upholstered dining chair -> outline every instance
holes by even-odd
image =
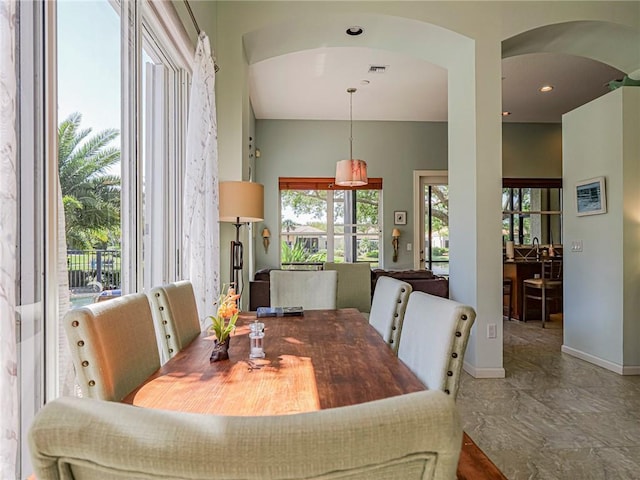
[[[190,281],[180,281],[153,288],[149,294],[154,318],[161,340],[161,346],[164,358],[168,359],[172,357],[185,347],[202,332],[192,285]]]
[[[338,272],[337,297],[336,303],[338,308],[356,308],[363,313],[369,313],[371,309],[371,268],[369,263],[344,263],[326,262],[322,265],[324,270],[335,270]]]
[[[304,271],[282,270],[271,270],[270,275],[270,301],[271,307],[301,306],[305,309],[335,309],[337,304],[337,283],[338,275],[337,271]]]
[[[476,312],[472,307],[444,298],[420,292],[412,292],[409,298],[404,318],[402,334],[398,351],[398,356],[429,389],[442,390],[455,399],[459,385],[463,361],[471,329],[476,317]]]
[[[64,316],[64,324],[79,385],[84,396],[103,400],[120,401],[160,367],[160,359],[149,301],[146,294],[137,293],[71,310]]]
[[[276,416],[217,416],[140,408],[118,403],[71,397],[65,397],[49,402],[36,416],[29,430],[30,453],[37,480],[73,479],[78,480],[177,478],[196,480],[223,478],[229,480],[331,479],[370,480],[396,479],[411,480],[454,480],[462,444],[462,428],[454,401],[440,391],[422,391],[361,404],[306,413]]]
[[[369,317],[369,322],[378,332],[390,346],[393,351],[397,353],[399,347],[405,312],[408,300],[412,290],[412,286],[405,282],[387,276],[383,276],[378,279],[374,292],[371,310]]]

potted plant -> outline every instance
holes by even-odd
[[[229,358],[228,353],[230,334],[235,329],[235,325],[239,314],[239,309],[237,303],[239,296],[233,287],[229,286],[226,292],[221,294],[218,303],[216,314],[206,317],[212,321],[208,331],[214,333],[216,337],[215,344],[210,360],[214,362],[221,360],[225,360]],[[223,285],[223,293],[225,288]]]

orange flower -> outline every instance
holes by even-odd
[[[226,294],[221,294],[219,299],[217,311],[215,316],[208,316],[212,320],[212,324],[210,330],[214,332],[219,341],[224,341],[233,330],[239,313],[238,302],[240,295],[235,293],[235,288],[229,287]]]

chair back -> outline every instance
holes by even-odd
[[[542,263],[542,278],[548,280],[562,280],[562,270],[563,260],[545,260],[540,263]]]
[[[378,279],[375,287],[371,310],[369,317],[369,322],[390,346],[393,351],[397,353],[402,331],[405,312],[408,300],[412,290],[412,286],[405,282],[387,276],[383,276]]]
[[[180,281],[153,288],[149,296],[158,333],[161,337],[161,347],[165,359],[171,358],[190,343],[200,334],[201,328],[192,284],[188,281]]]
[[[397,355],[421,380],[430,389],[439,389],[456,398],[465,353],[471,329],[476,317],[476,312],[472,307],[444,298],[431,295],[421,292],[414,292],[410,295],[404,319],[403,330]]]
[[[337,271],[304,271],[282,270],[271,270],[270,275],[270,301],[271,307],[301,306],[305,309],[335,309],[337,304]]]
[[[120,403],[65,397],[51,401],[37,414],[29,430],[30,452],[35,473],[39,480],[53,480],[73,478],[77,480],[188,478],[192,480],[219,478],[230,480],[332,479],[367,480],[447,480],[455,478],[462,442],[462,428],[454,401],[439,391],[422,391],[367,403],[306,413],[276,416],[217,416],[140,408]]]
[[[325,262],[323,266],[324,270],[336,270],[338,273],[337,296],[336,303],[338,308],[357,308],[360,312],[367,313],[371,311],[371,269],[369,263],[343,263]]]
[[[71,310],[64,316],[64,324],[79,385],[84,396],[103,400],[120,401],[160,367],[160,361],[151,311],[147,296],[141,292]]]

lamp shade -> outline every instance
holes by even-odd
[[[336,169],[335,184],[342,186],[360,186],[368,184],[367,171],[367,165],[364,160],[356,159],[350,159],[348,160],[341,160],[337,162]]]
[[[271,235],[269,230],[268,228],[264,228],[262,232],[262,237],[265,238],[270,238]]]
[[[398,238],[400,237],[400,233],[399,229],[395,228],[394,228],[391,236],[394,238]]]
[[[260,221],[264,219],[264,188],[262,184],[252,182],[236,181],[219,182],[219,221],[224,222],[243,223]]]

